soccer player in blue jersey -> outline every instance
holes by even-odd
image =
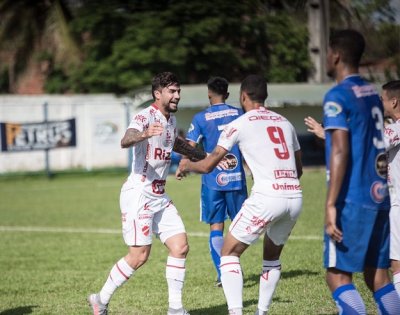
[[[225,159],[228,169],[215,168],[211,173],[202,175],[201,198],[201,220],[210,225],[210,230],[209,245],[211,257],[217,272],[217,277],[216,286],[221,286],[220,273],[219,267],[220,263],[221,249],[223,245],[223,240],[224,222],[228,216],[232,220],[240,209],[242,204],[247,197],[247,190],[242,160],[242,156],[236,144],[225,157]],[[208,96],[211,106],[194,116],[187,134],[186,138],[193,147],[201,142],[205,151],[211,153],[216,146],[220,135],[225,125],[236,119],[243,113],[242,109],[226,104],[225,102],[229,95],[228,90],[228,82],[225,78],[219,77],[211,77],[207,83],[208,89]]]
[[[389,212],[390,208],[385,168],[381,166],[385,161],[383,110],[378,93],[373,86],[362,79],[358,72],[359,63],[364,50],[365,44],[363,36],[355,30],[344,30],[334,33],[330,38],[327,57],[327,72],[338,84],[327,92],[324,99],[324,117],[323,124],[325,129],[328,188],[325,209],[324,263],[326,270],[326,280],[340,314],[366,314],[366,307],[352,280],[352,273],[363,272],[366,284],[373,293],[379,314],[400,314],[400,300],[388,275],[389,262]]]

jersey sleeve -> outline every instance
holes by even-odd
[[[385,146],[386,150],[389,150],[395,147],[400,145],[400,125],[396,124],[390,124],[385,128],[384,135]]]
[[[222,147],[228,151],[231,151],[232,147],[238,142],[239,130],[239,126],[238,121],[240,121],[240,119],[238,119],[234,121],[225,126],[219,138],[217,145]]]
[[[144,112],[142,111],[135,115],[131,121],[128,127],[128,129],[135,129],[141,132],[148,128],[149,121]]]
[[[291,127],[291,128],[293,140],[293,148],[294,152],[299,151],[301,149],[298,139],[297,134],[295,129],[292,124]]]
[[[347,130],[349,129],[347,121],[347,116],[344,105],[345,104],[343,94],[338,90],[333,89],[329,91],[326,95],[324,99],[323,109],[324,115],[323,122],[325,130],[338,129]]]
[[[186,137],[187,140],[192,141],[196,143],[199,143],[202,137],[200,124],[198,115],[195,115],[191,123],[188,131]]]

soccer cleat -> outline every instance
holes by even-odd
[[[217,279],[214,284],[215,287],[220,288],[222,287],[222,283],[220,279]]]
[[[108,304],[103,304],[101,303],[99,294],[90,294],[88,298],[88,302],[93,311],[93,315],[107,315],[108,313]]]
[[[181,309],[177,309],[179,310],[170,308],[169,307],[167,315],[190,315],[190,313],[184,309],[183,308]]]

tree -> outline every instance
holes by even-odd
[[[80,9],[71,25],[76,34],[89,34],[88,40],[81,42],[85,52],[85,62],[68,78],[72,90],[82,92],[107,92],[125,93],[137,87],[147,84],[152,76],[159,71],[170,70],[176,72],[184,83],[204,83],[211,75],[223,75],[231,81],[239,81],[249,73],[259,73],[267,76],[270,82],[282,82],[305,81],[309,66],[307,51],[307,32],[305,26],[301,26],[277,7],[267,5],[268,1],[257,0],[232,2],[221,0],[199,2],[195,1],[174,0],[170,1],[124,1],[96,4],[89,2]]]
[[[7,68],[8,76],[9,92],[15,92],[17,88],[19,80],[28,67],[36,65],[41,62],[53,62],[63,64],[66,70],[72,65],[78,63],[80,57],[78,49],[68,30],[67,22],[70,17],[68,9],[61,0],[26,0],[4,0],[0,2],[0,59]],[[0,72],[5,70],[1,67]]]

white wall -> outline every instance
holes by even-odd
[[[83,95],[65,96],[51,95],[29,96],[18,96],[0,95],[0,122],[39,122],[44,121],[44,112],[43,103],[48,102],[48,120],[62,120],[76,117],[76,131],[77,147],[53,149],[49,151],[50,170],[56,170],[74,168],[84,168],[88,170],[101,167],[126,166],[128,158],[127,150],[120,148],[120,140],[126,130],[127,118],[124,102],[130,101],[110,94],[102,94],[100,95]],[[32,151],[30,152],[18,152],[14,153],[0,152],[0,173],[15,171],[33,171],[45,169],[45,151]]]
[[[0,95],[0,122],[7,122],[24,123],[44,121],[44,103],[48,102],[48,121],[76,118],[76,135],[77,147],[71,147],[54,149],[49,151],[50,170],[58,170],[76,168],[83,168],[89,170],[106,167],[128,167],[128,149],[120,149],[120,140],[125,132],[128,120],[125,104],[129,104],[131,118],[138,109],[138,106],[150,97],[144,93],[133,98],[117,97],[112,94],[84,95],[48,95],[32,96]],[[9,153],[0,151],[0,173],[23,171],[36,171],[45,169],[45,151],[36,151]],[[320,120],[322,116],[322,106],[298,106],[276,107],[271,109],[282,114],[292,122],[299,134],[308,134],[303,121],[305,116],[310,115]],[[186,99],[182,97],[177,114],[177,126],[186,132],[194,114],[208,106],[203,99],[192,104],[188,95]]]

